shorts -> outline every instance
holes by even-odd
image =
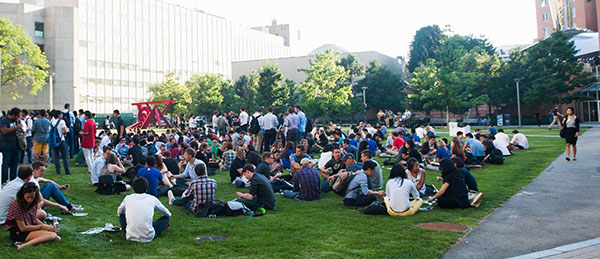
[[[9,228],[10,236],[10,237],[13,241],[24,242],[26,241],[26,239],[30,233],[31,232],[20,232],[19,228],[18,227],[14,227],[10,229]]]
[[[45,144],[38,143],[38,142],[34,140],[33,143],[33,150],[34,154],[42,154],[48,153],[48,145],[47,143]]]

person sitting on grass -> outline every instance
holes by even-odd
[[[225,150],[222,155],[222,162],[220,165],[220,170],[227,171],[229,170],[232,163],[236,156],[232,143],[224,141],[222,146],[223,146]]]
[[[407,177],[409,171],[405,170],[404,166],[398,163],[394,165],[390,171],[389,179],[386,184],[385,193],[386,204],[395,212],[403,212],[409,209],[412,204],[409,199],[412,196],[415,201],[412,201],[417,204],[422,204],[419,192],[412,181]],[[416,162],[412,157],[409,161]]]
[[[514,130],[512,131],[513,137],[511,141],[512,144],[519,149],[525,149],[525,150],[529,149],[529,145],[527,137],[522,133],[518,133],[520,132],[518,130]]]
[[[194,169],[195,173],[199,177],[194,180],[192,180],[188,189],[184,193],[182,198],[175,199],[173,191],[169,190],[168,193],[168,197],[169,205],[182,205],[186,209],[196,213],[198,210],[211,205],[215,198],[217,183],[215,180],[208,178],[205,164],[197,164]]]
[[[114,153],[109,153],[106,160],[105,165],[101,168],[100,172],[100,176],[107,175],[111,176],[115,185],[115,191],[120,193],[121,192],[125,192],[129,190],[130,186],[121,181],[117,181],[117,176],[126,173],[125,169],[120,160]]]
[[[435,162],[439,163],[442,160],[447,158],[447,159],[451,158],[451,155],[449,151],[446,146],[446,142],[442,140],[438,140],[437,143],[436,157]]]
[[[296,148],[296,152],[290,156],[290,162],[291,166],[290,173],[292,176],[294,173],[302,168],[300,164],[301,160],[304,158],[312,159],[309,155],[305,153],[305,147],[299,144]]]
[[[369,181],[370,181],[372,186],[371,186],[373,190],[381,190],[383,187],[383,182],[382,169],[378,163],[378,162],[373,159],[372,158],[372,153],[368,150],[363,150],[360,155],[361,155],[361,160],[363,164],[367,161],[371,161],[375,163],[376,165],[374,173],[369,177]]]
[[[235,192],[237,197],[236,201],[243,203],[248,208],[253,211],[260,207],[265,209],[269,209],[276,210],[276,202],[273,190],[267,178],[260,174],[255,174],[255,166],[251,164],[247,164],[243,167],[242,172],[243,176],[250,181],[250,188],[248,193]]]
[[[255,172],[264,176],[268,179],[272,187],[275,192],[280,192],[284,190],[292,190],[293,186],[289,183],[282,179],[281,178],[283,173],[277,172],[277,168],[271,170],[271,164],[275,163],[274,155],[270,152],[264,152],[262,156],[262,162],[259,163],[255,170]]]
[[[459,169],[464,178],[465,183],[467,186],[468,190],[473,191],[479,191],[475,177],[471,174],[468,168],[466,168],[464,163],[459,159],[455,157],[451,159],[457,169]]]
[[[472,155],[480,162],[482,162],[485,157],[485,153],[484,148],[481,142],[473,138],[475,137],[470,133],[467,133],[466,136],[465,144],[463,146],[463,152],[466,151],[467,147],[471,150]]]
[[[191,178],[192,181],[198,178],[198,177],[195,173],[194,169],[196,165],[205,163],[201,160],[195,158],[196,152],[191,148],[186,148],[183,155],[184,160],[179,163],[179,167],[182,168],[185,164],[185,168],[182,174],[172,175],[171,177],[176,179],[177,184],[182,185],[188,185],[189,187],[189,182],[185,180],[186,177]],[[169,185],[168,180],[165,184]]]
[[[401,148],[404,146],[404,141],[402,133],[395,131],[393,132],[392,133],[393,139],[393,143],[391,148],[386,151],[386,153],[394,156],[398,156]]]
[[[156,167],[156,160],[154,156],[150,156],[146,158],[145,167],[139,169],[137,173],[136,177],[141,177],[146,179],[146,183],[148,186],[147,193],[156,197],[158,197],[158,192],[157,187],[159,181],[163,181],[163,177],[159,170]],[[163,183],[166,184],[168,183]]]
[[[426,178],[426,171],[420,167],[418,162],[415,158],[411,158],[407,161],[406,168],[406,177],[402,178],[406,178],[411,181],[418,191],[421,196],[425,196],[426,190],[425,180]],[[392,179],[391,175],[389,179]]]
[[[37,216],[38,212],[38,206],[42,199],[38,186],[35,183],[29,182],[23,185],[10,205],[6,218],[5,227],[10,233],[10,237],[14,241],[13,245],[19,250],[27,246],[48,242],[62,240],[56,233],[56,229],[52,226],[44,224]]]
[[[363,207],[368,205],[377,200],[376,196],[383,196],[385,193],[382,191],[373,191],[368,188],[368,177],[372,177],[375,173],[375,169],[377,165],[374,161],[369,160],[363,163],[363,170],[356,172],[355,176],[349,183],[347,189],[349,191],[344,197],[343,202],[345,206],[350,206]]]
[[[439,207],[451,209],[452,208],[469,208],[470,206],[468,198],[468,193],[467,186],[464,180],[463,174],[456,168],[450,159],[441,159],[440,164],[442,177],[437,178],[438,181],[443,181],[443,184],[437,194],[428,198],[429,203],[437,198]]]
[[[334,146],[333,149],[332,154],[332,158],[326,163],[322,169],[320,169],[320,175],[325,179],[326,179],[330,176],[338,173],[341,169],[345,169],[345,166],[344,161],[341,160],[342,153],[340,148],[338,146]],[[354,155],[356,154],[354,153],[349,153]]]
[[[101,156],[95,159],[92,170],[91,171],[91,181],[93,185],[97,185],[97,184],[99,180],[100,173],[102,168],[105,166],[108,155],[112,153],[112,148],[109,146],[107,146],[103,148],[103,152]]]
[[[431,138],[424,142],[421,148],[421,152],[423,159],[426,164],[430,164],[430,160],[434,160],[436,156],[437,146],[435,137],[431,137]]]
[[[420,152],[419,152],[415,143],[412,139],[407,139],[404,143],[399,152],[401,160],[407,161],[410,158],[414,158],[420,163],[422,163],[422,157]]]
[[[150,190],[148,181],[143,177],[136,177],[133,181],[132,185],[135,193],[126,196],[118,208],[117,213],[120,221],[121,227],[125,232],[126,240],[140,242],[149,242],[157,237],[170,226],[169,222],[171,215],[170,211],[154,196],[147,194]],[[155,207],[164,215],[153,223],[154,212]],[[147,159],[154,159],[152,156]]]
[[[243,168],[246,163],[246,158],[245,160],[246,154],[245,149],[242,147],[238,147],[236,151],[235,152],[236,157],[235,158],[232,162],[230,166],[229,171],[230,179],[232,183],[235,183],[237,179],[243,176]]]
[[[8,183],[1,189],[0,194],[0,224],[5,224],[6,217],[10,206],[12,202],[21,188],[25,183],[29,182],[32,177],[33,172],[32,167],[25,165],[21,165],[18,170],[18,177]],[[44,219],[46,215],[44,211],[39,209],[38,214],[38,218]]]
[[[64,195],[61,190],[65,190],[69,189],[70,185],[64,185],[60,186],[53,181],[52,180],[43,178],[46,168],[44,164],[39,161],[37,161],[32,164],[33,174],[30,181],[36,184],[40,190],[40,194],[42,195],[44,206],[49,206],[58,208],[64,213],[71,211],[82,211],[83,207],[80,205],[75,205],[70,203]],[[53,198],[58,204],[49,201],[50,198]],[[44,186],[40,188],[40,183],[44,183]]]
[[[319,200],[321,191],[320,188],[320,180],[319,175],[316,170],[312,168],[314,165],[311,159],[303,158],[300,163],[302,167],[293,177],[293,191],[287,190],[283,191],[283,196],[287,198],[292,198],[292,199],[308,201]]]

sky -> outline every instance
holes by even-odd
[[[536,35],[535,0],[503,0],[499,1],[483,0],[412,0],[373,0],[367,1],[345,0],[304,0],[300,1],[264,0],[221,0],[217,1],[199,0],[178,0],[184,5],[193,5],[200,10],[236,21],[249,27],[269,25],[274,18],[281,24],[288,23],[297,28],[301,34],[301,42],[292,47],[292,55],[297,56],[304,55],[324,44],[336,44],[352,52],[373,50],[392,56],[407,56],[410,44],[416,31],[421,27],[434,24],[444,27],[448,24],[452,31],[459,34],[483,35],[496,46],[532,43]]]

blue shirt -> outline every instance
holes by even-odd
[[[349,139],[350,145],[355,146],[353,147],[358,147],[358,144],[356,140],[354,139]]]
[[[493,136],[497,134],[497,129],[494,127],[490,127],[488,130],[489,134]]]
[[[478,141],[472,138],[468,138],[465,142],[466,145],[470,147],[475,157],[480,157],[485,156],[485,152],[483,146],[480,141]]]
[[[302,111],[299,111],[297,114],[297,115],[299,119],[298,131],[301,132],[305,132],[306,125],[307,123],[307,119],[305,115]]]
[[[411,137],[412,137],[415,143],[420,143],[420,139],[416,134],[412,134],[408,136]]]
[[[356,158],[357,154],[357,148],[355,146],[351,145],[350,145],[346,148],[344,148],[345,152],[348,153],[353,154]]]
[[[372,156],[376,156],[377,153],[376,152],[378,147],[376,142],[375,141],[371,139],[367,139],[366,141],[368,141],[368,148],[371,152]]]
[[[158,181],[162,180],[162,175],[158,169],[151,167],[145,167],[138,170],[136,177],[143,177],[147,179],[148,183],[148,187],[147,194],[154,195],[152,196],[158,197],[158,190],[157,192]]]
[[[312,159],[310,155],[306,154],[306,153],[300,158],[297,157],[296,153],[295,153],[291,155],[290,156],[290,162],[293,161],[299,164],[303,158],[305,158]]]
[[[447,148],[443,147],[441,147],[437,149],[436,153],[436,157],[440,159],[439,160],[446,158],[450,159],[451,157],[451,155]]]

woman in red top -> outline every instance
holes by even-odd
[[[36,216],[38,210],[38,206],[42,198],[38,188],[36,184],[32,182],[27,182],[19,191],[15,199],[10,205],[6,219],[5,226],[10,233],[11,240],[15,241],[14,246],[19,250],[25,246],[48,242],[61,240],[53,226],[47,225],[40,221]]]

